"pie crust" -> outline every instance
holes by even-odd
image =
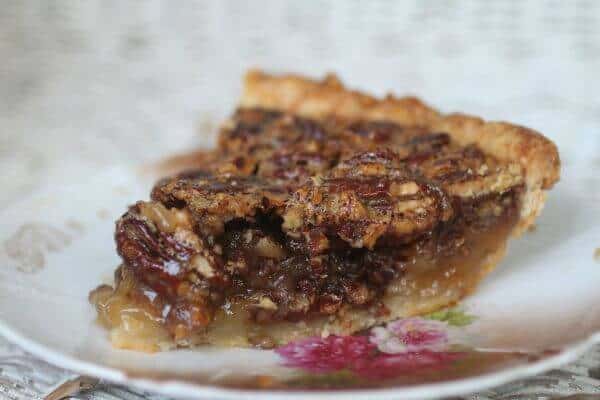
[[[164,179],[153,189],[151,202],[137,202],[117,223],[116,242],[124,264],[116,272],[115,287],[101,286],[89,295],[102,323],[109,328],[113,346],[144,351],[153,351],[204,344],[271,347],[310,335],[346,335],[397,318],[423,314],[457,303],[502,259],[508,237],[526,231],[541,212],[547,192],[559,178],[560,162],[556,145],[534,130],[501,122],[488,122],[463,114],[443,115],[413,97],[379,99],[345,88],[334,75],[319,82],[294,75],[272,76],[257,70],[247,73],[239,111],[223,126],[217,150],[185,156],[185,164],[198,170]]]

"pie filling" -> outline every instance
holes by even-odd
[[[117,223],[115,238],[122,264],[115,273],[115,288],[104,285],[89,294],[102,323],[110,329],[113,346],[149,351],[207,343],[226,345],[273,347],[299,337],[317,334],[349,334],[390,318],[424,313],[452,304],[468,293],[497,260],[519,216],[524,185],[520,166],[496,160],[474,146],[459,147],[444,132],[430,132],[420,127],[405,127],[386,121],[340,121],[332,118],[316,121],[271,110],[240,109],[221,131],[219,148],[194,170],[160,181],[152,191],[151,201],[134,204]]]

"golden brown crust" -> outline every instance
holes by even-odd
[[[418,99],[413,97],[396,98],[389,96],[384,99],[377,99],[373,97],[359,92],[346,89],[334,75],[329,75],[321,81],[316,81],[293,75],[273,76],[252,69],[246,74],[243,94],[240,103],[241,107],[261,107],[289,111],[299,115],[314,118],[330,115],[351,119],[385,119],[407,125],[428,125],[439,118],[438,112],[429,107]]]
[[[418,125],[446,132],[461,145],[475,143],[484,151],[503,161],[518,163],[525,172],[526,189],[523,199],[521,219],[514,233],[519,234],[532,225],[543,206],[545,198],[545,190],[549,189],[558,181],[560,174],[560,158],[555,144],[539,133],[527,128],[503,122],[487,122],[479,118],[463,114],[441,114],[414,97],[395,98],[391,94],[382,100],[362,93],[346,89],[336,77],[330,74],[320,82],[294,75],[273,76],[257,70],[251,70],[246,75],[244,89],[240,103],[241,107],[260,107],[283,110],[307,117],[316,118],[332,115],[343,118],[374,120],[387,120],[406,125]]]

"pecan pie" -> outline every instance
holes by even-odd
[[[89,295],[102,323],[109,328],[113,346],[151,351],[209,343],[218,345],[271,347],[308,335],[349,334],[391,319],[425,313],[453,304],[469,293],[503,256],[507,239],[530,227],[541,210],[546,192],[559,178],[560,160],[554,144],[533,130],[505,123],[492,123],[461,114],[443,115],[414,98],[376,98],[348,90],[333,76],[318,82],[295,76],[271,76],[254,70],[248,74],[239,108],[222,127],[217,148],[190,157],[192,169],[157,182],[148,201],[137,202],[117,221],[115,238],[122,265],[116,270],[114,287],[101,286]]]

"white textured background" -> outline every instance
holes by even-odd
[[[600,171],[600,2],[590,0],[570,1],[388,1],[368,2],[322,1],[286,2],[278,1],[150,2],[132,1],[35,1],[3,0],[0,9],[0,207],[12,203],[41,185],[55,185],[79,180],[113,163],[138,163],[214,141],[214,127],[233,107],[240,88],[240,76],[247,67],[261,67],[274,71],[294,71],[316,76],[332,70],[351,86],[383,95],[386,91],[415,94],[444,111],[464,111],[492,119],[507,119],[542,131],[558,143],[564,164]],[[545,396],[600,391],[600,351],[596,350],[571,367],[481,394],[473,398],[541,398]],[[19,350],[4,344],[0,359],[0,399],[33,399],[65,374],[21,354]],[[140,399],[120,389],[109,387],[81,398],[98,399]],[[599,194],[600,188],[589,188]]]

